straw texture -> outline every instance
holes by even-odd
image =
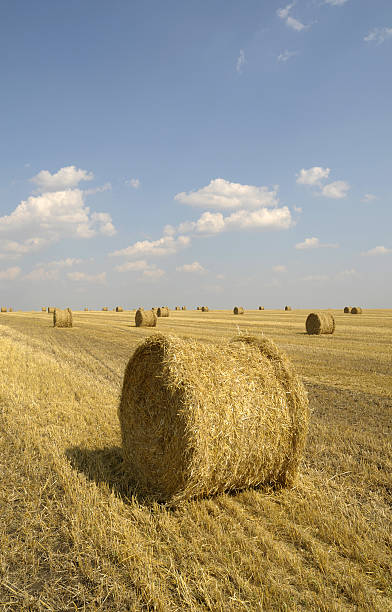
[[[344,309],[344,313],[351,313],[351,310],[352,308],[348,306],[347,305]]]
[[[7,312],[7,308],[5,307],[1,307],[1,311],[2,313]]]
[[[108,307],[104,307],[103,306],[102,311],[108,311]]]
[[[259,306],[258,309],[260,310],[264,310],[264,306]]]
[[[209,307],[205,306],[204,306],[201,308],[202,312],[207,312],[209,311]]]
[[[292,307],[291,306],[287,306],[286,304],[285,309],[285,311],[291,311],[292,309]]]
[[[317,335],[324,334],[333,334],[335,330],[335,319],[331,313],[319,312],[315,312],[309,314],[306,320],[306,330],[308,334],[313,334]]]
[[[360,307],[353,307],[351,310],[351,314],[361,314],[362,312],[362,308]]]
[[[53,307],[48,307],[47,311],[48,313],[53,314],[55,310],[55,308]]]
[[[168,307],[159,307],[157,311],[157,316],[160,317],[169,317],[169,311]]]
[[[54,327],[65,328],[71,328],[73,324],[73,320],[72,313],[71,309],[68,308],[63,310],[55,307],[53,315],[53,323]]]
[[[174,505],[195,497],[260,485],[286,486],[294,482],[305,443],[309,414],[307,395],[302,384],[287,359],[271,341],[240,336],[236,342],[223,342],[218,345],[154,333],[139,346],[126,367],[118,414],[121,426],[123,453],[128,477],[145,496]]]
[[[244,309],[245,308],[236,306],[235,308],[234,306],[233,313],[236,315],[240,314],[244,314]]]
[[[136,327],[156,327],[157,323],[157,314],[153,310],[149,310],[145,311],[144,309],[137,309],[135,316],[135,321]]]
[[[121,306],[117,306],[116,308],[116,312],[123,312],[123,308]]]

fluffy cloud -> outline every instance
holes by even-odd
[[[286,229],[291,226],[292,220],[290,210],[286,207],[272,209],[262,208],[254,211],[242,210],[237,211],[228,216],[224,217],[222,213],[213,213],[207,212],[203,213],[197,221],[182,223],[179,227],[179,231],[186,232],[193,232],[197,234],[217,234],[227,230],[250,229]]]
[[[363,198],[362,197],[361,202],[368,203],[373,201],[377,199],[377,197],[373,194],[367,193],[369,194],[365,194]]]
[[[322,187],[321,191],[321,195],[325,197],[336,199],[340,199],[346,197],[349,190],[351,186],[345,181],[336,181]]]
[[[347,0],[325,0],[325,4],[328,4],[332,6],[341,6],[347,2]]]
[[[17,278],[21,273],[21,269],[19,267],[15,266],[16,267],[11,267],[7,269],[0,270],[0,280],[13,280]]]
[[[241,49],[239,55],[237,59],[236,66],[236,71],[239,73],[241,73],[246,60],[245,59],[245,54],[243,49]]]
[[[324,168],[317,166],[307,169],[301,169],[297,176],[296,183],[301,184],[315,186],[320,185],[323,180],[328,178],[330,172],[330,168]]]
[[[298,20],[294,18],[290,15],[291,9],[294,7],[295,3],[295,2],[289,4],[284,8],[277,9],[277,13],[278,17],[284,20],[287,26],[297,31],[301,31],[310,27],[305,25]]]
[[[369,256],[384,255],[392,252],[392,249],[384,246],[377,246],[367,251],[362,253],[362,255]]]
[[[86,273],[82,272],[70,272],[66,274],[70,280],[78,282],[84,282],[96,284],[106,284],[106,271],[95,275],[90,275]]]
[[[56,260],[48,262],[45,265],[49,267],[60,268],[65,268],[74,266],[83,262],[83,259],[75,258],[65,258],[67,259],[60,260]]]
[[[278,55],[277,57],[277,61],[280,62],[286,62],[290,59],[298,54],[298,52],[296,51],[291,51],[285,50],[285,51]]]
[[[364,37],[364,41],[369,42],[376,42],[376,44],[382,44],[386,40],[392,37],[392,27],[375,27]]]
[[[175,200],[188,205],[200,207],[208,209],[228,209],[243,208],[254,209],[262,207],[276,207],[279,201],[277,197],[277,187],[271,190],[264,186],[259,187],[250,185],[243,185],[239,183],[233,183],[221,178],[212,180],[207,186],[195,191],[178,193],[175,197]]]
[[[128,184],[135,189],[137,189],[139,188],[141,184],[139,179],[137,178],[131,178],[130,180],[124,181]]]
[[[38,266],[29,273],[24,276],[24,280],[35,281],[53,281],[58,280],[59,274],[57,269],[49,269],[44,266]]]
[[[142,272],[142,277],[150,279],[157,279],[161,277],[165,274],[164,270],[158,268],[155,264],[151,264],[144,260],[136,260],[138,261],[129,262],[116,266],[115,269],[120,272]]]
[[[311,237],[313,238],[306,238],[304,242],[298,243],[294,247],[298,250],[304,250],[316,248],[337,248],[338,244],[324,244],[320,243],[319,239],[315,237]]]
[[[182,248],[189,246],[190,242],[190,237],[181,235],[176,238],[171,235],[166,235],[159,239],[154,241],[145,240],[137,242],[123,249],[110,253],[110,256],[139,256],[141,255],[160,256],[173,254]]]
[[[177,271],[182,272],[193,273],[202,274],[206,272],[206,269],[197,261],[194,262],[190,264],[185,264],[176,268]]]
[[[30,238],[22,242],[10,240],[6,240],[2,241],[1,248],[4,252],[0,257],[9,257],[15,258],[38,250],[42,248],[48,241],[42,238]]]
[[[77,169],[74,165],[61,168],[57,173],[52,174],[46,170],[42,170],[30,180],[36,185],[39,192],[51,192],[62,191],[66,189],[72,189],[78,186],[81,181],[89,181],[95,178],[93,174],[81,169]]]

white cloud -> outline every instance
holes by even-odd
[[[331,198],[336,199],[340,199],[346,197],[349,190],[351,186],[345,181],[336,181],[326,185],[322,187],[321,192],[322,196]]]
[[[151,264],[144,260],[136,260],[138,261],[129,262],[116,266],[115,269],[120,272],[142,272],[142,278],[149,279],[151,280],[160,278],[165,275],[165,271],[159,268],[155,264]]]
[[[303,281],[308,282],[321,282],[321,283],[326,281],[330,279],[329,278],[327,275],[309,275],[304,277],[303,277],[299,280]]]
[[[153,280],[160,278],[165,275],[165,271],[159,268],[156,268],[152,269],[147,269],[143,271],[143,276],[146,278]]]
[[[206,270],[198,261],[196,261],[190,264],[185,264],[176,268],[177,272],[187,272],[192,273],[203,274],[207,271]]]
[[[245,54],[243,49],[241,49],[239,55],[237,59],[236,66],[236,71],[239,73],[241,73],[246,60],[245,59]]]
[[[392,249],[384,246],[377,246],[367,251],[362,253],[362,255],[369,256],[384,255],[392,252]]]
[[[39,192],[51,192],[62,191],[66,189],[76,188],[81,181],[91,181],[94,177],[93,173],[90,173],[85,170],[79,169],[72,165],[72,166],[63,167],[57,172],[53,174],[46,170],[41,171],[30,180],[36,184]]]
[[[84,195],[93,195],[97,193],[100,193],[105,192],[112,189],[112,186],[110,182],[108,182],[104,184],[104,185],[93,188],[83,190]]]
[[[137,189],[139,188],[141,184],[139,179],[137,178],[131,178],[130,180],[124,181],[128,184],[135,189]]]
[[[276,265],[272,267],[273,272],[282,273],[287,271],[287,267],[284,265]]]
[[[329,243],[324,244],[320,243],[319,239],[315,237],[311,237],[313,238],[307,238],[301,243],[297,243],[294,247],[298,250],[303,250],[317,248],[337,248],[338,245]]]
[[[40,238],[30,238],[22,242],[15,241],[11,240],[7,240],[3,241],[0,248],[7,253],[11,257],[19,257],[25,254],[30,253],[36,251],[40,249],[47,244],[47,240]]]
[[[160,256],[173,254],[182,248],[189,246],[191,239],[187,236],[180,235],[176,238],[170,235],[166,235],[159,239],[154,241],[145,240],[143,241],[139,241],[123,249],[110,253],[111,256],[134,256],[143,255]]]
[[[24,276],[24,280],[37,281],[46,281],[48,280],[53,281],[57,280],[59,275],[57,269],[49,269],[43,266],[38,266],[29,273]]]
[[[285,62],[287,61],[298,54],[298,52],[296,51],[291,51],[285,50],[285,51],[278,55],[277,57],[277,61],[280,62]]]
[[[277,10],[278,17],[284,20],[287,26],[297,31],[301,31],[305,29],[309,28],[309,26],[305,25],[301,22],[290,15],[291,10],[294,6],[296,2],[292,2],[294,3],[288,4],[285,8],[281,8]]]
[[[373,194],[367,193],[369,194],[365,194],[363,198],[362,197],[361,202],[368,203],[373,201],[377,199],[377,197]]]
[[[325,0],[325,4],[328,4],[332,6],[341,6],[347,2],[347,0]]]
[[[293,3],[289,4],[284,8],[281,8],[277,10],[277,13],[278,17],[282,19],[286,19],[288,17],[291,10],[294,7],[295,3],[294,1]]]
[[[392,37],[392,27],[376,27],[369,31],[369,33],[364,37],[364,41],[369,42],[375,42],[379,45],[383,43],[386,40]]]
[[[330,168],[325,168],[317,166],[307,169],[301,169],[297,177],[296,181],[298,184],[311,185],[311,186],[320,185],[323,180],[328,178],[330,172]]]
[[[86,273],[82,272],[67,272],[67,277],[71,280],[78,282],[86,282],[96,284],[106,284],[106,271],[95,275],[90,275]]]
[[[83,262],[83,259],[75,258],[65,258],[67,259],[59,260],[55,260],[47,262],[45,265],[49,267],[62,268],[71,267],[75,265],[79,264]]]
[[[13,280],[17,278],[20,274],[22,269],[16,266],[15,267],[11,267],[7,269],[0,270],[0,280]]]
[[[265,186],[260,186],[245,185],[238,183],[233,183],[221,178],[213,179],[207,186],[195,191],[178,193],[174,199],[185,204],[204,208],[221,209],[248,208],[272,207],[277,205],[279,201],[277,197],[277,186],[270,190]]]
[[[221,213],[216,213],[204,212],[198,220],[194,222],[184,222],[179,227],[179,231],[186,232],[193,232],[197,234],[216,234],[230,230],[263,228],[261,229],[286,229],[291,226],[292,220],[290,210],[286,207],[272,209],[262,208],[254,211],[242,210],[237,211],[226,217]]]

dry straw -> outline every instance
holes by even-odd
[[[236,307],[238,306],[234,307],[233,312],[235,315],[244,314],[244,308],[242,307]]]
[[[306,330],[308,334],[314,334],[318,335],[323,334],[333,334],[335,330],[335,319],[331,313],[319,312],[315,312],[309,314],[306,320]]]
[[[360,307],[353,307],[351,310],[351,314],[361,314],[362,312],[362,308]]]
[[[208,312],[209,310],[210,309],[206,306],[204,306],[201,308],[202,312]]]
[[[108,311],[108,307],[104,307],[103,306],[102,311],[106,311],[104,312]]]
[[[84,309],[85,312],[89,310],[88,309],[86,306]]]
[[[115,310],[117,311],[115,312],[123,312],[123,308],[121,306],[117,306]]]
[[[53,315],[53,323],[54,327],[64,328],[68,328],[72,327],[73,322],[72,313],[71,309],[69,308],[63,310],[55,307]]]
[[[202,308],[203,307],[197,306],[197,310],[201,310]]]
[[[180,306],[176,306],[175,309],[177,311],[181,310]]]
[[[1,311],[2,313],[7,312],[7,308],[5,307],[1,307]]]
[[[264,306],[260,306],[259,305],[258,310],[264,310]]]
[[[182,306],[181,309],[181,310],[185,311],[186,310],[186,306]]]
[[[123,451],[128,478],[135,484],[140,492],[148,497],[174,505],[190,498],[261,485],[284,486],[293,485],[304,447],[308,427],[309,413],[306,391],[287,358],[272,341],[262,338],[258,340],[248,336],[239,336],[236,342],[206,343],[192,339],[181,339],[172,335],[153,334],[136,349],[125,370],[121,399],[118,412],[121,427]]]
[[[53,307],[48,307],[47,311],[49,314],[53,314],[55,310],[55,308]]]
[[[157,323],[157,314],[153,310],[149,310],[145,311],[144,309],[137,309],[135,316],[135,323],[136,327],[156,327]]]
[[[292,307],[291,306],[287,306],[286,304],[285,309],[285,311],[291,311],[292,309]]]
[[[46,312],[47,308],[46,310],[46,307],[41,307],[41,311],[44,312]]]
[[[351,313],[351,311],[352,307],[346,306],[344,309],[344,313]]]
[[[8,310],[9,312],[13,312],[13,308],[11,306]]]
[[[168,307],[159,307],[157,311],[157,316],[160,317],[169,317],[169,311]]]

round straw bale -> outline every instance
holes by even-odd
[[[123,308],[121,306],[117,306],[115,310],[117,311],[115,312],[123,312]]]
[[[182,306],[181,309],[181,310],[185,311],[183,310],[187,310],[186,306]]]
[[[175,505],[189,498],[260,485],[286,486],[294,482],[305,441],[308,425],[308,400],[303,386],[287,359],[273,343],[248,337],[240,337],[240,342],[205,343],[192,339],[182,339],[170,335],[154,334],[139,345],[126,367],[118,414],[121,427],[123,454],[128,477],[144,495]]]
[[[236,315],[240,314],[244,314],[244,308],[242,307],[236,307],[238,306],[234,307],[233,312]]]
[[[287,306],[286,304],[285,309],[285,311],[291,311],[292,309],[292,307],[291,306]]]
[[[7,308],[5,307],[1,307],[1,311],[2,313],[7,312]]]
[[[48,307],[47,312],[51,314],[53,314],[55,309],[54,307]]]
[[[344,309],[344,313],[351,313],[351,311],[352,307],[346,306]]]
[[[85,306],[84,311],[88,311],[88,308],[86,307]]]
[[[306,320],[306,330],[308,334],[333,334],[335,330],[335,319],[331,313],[321,312],[314,312],[309,314]]]
[[[103,306],[102,311],[106,311],[104,312],[108,311],[108,307],[104,307]]]
[[[176,306],[175,309],[177,311],[181,310],[180,307],[181,306]]]
[[[362,312],[362,308],[360,307],[353,307],[351,310],[351,314],[361,314]]]
[[[199,306],[198,305],[196,309],[198,310],[201,310],[201,307]]]
[[[169,311],[168,307],[159,307],[157,311],[157,316],[160,317],[169,317]]]
[[[135,321],[136,327],[156,327],[157,323],[157,315],[154,311],[150,310],[145,311],[144,309],[137,309],[135,316]]]
[[[205,306],[204,306],[201,308],[202,312],[207,312],[209,311],[209,307]]]
[[[259,306],[258,309],[260,310],[264,310],[264,306]]]
[[[55,307],[53,315],[53,323],[54,327],[68,328],[72,327],[73,320],[72,315],[72,311],[68,308],[63,310]]]
[[[46,307],[41,307],[41,311],[44,312],[46,312]]]
[[[13,312],[13,308],[11,306],[8,310],[9,312]]]

